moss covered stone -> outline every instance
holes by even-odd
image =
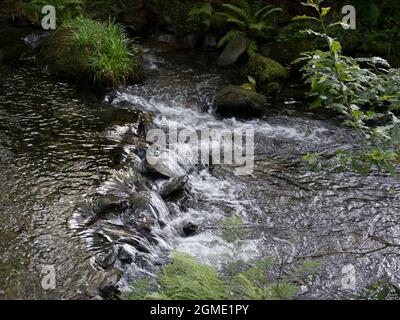
[[[219,113],[223,114],[234,115],[251,113],[265,111],[267,104],[267,102],[265,97],[252,90],[247,90],[240,86],[229,85],[219,90],[216,95],[215,101],[215,105]]]
[[[243,77],[246,78],[249,76],[253,77],[256,81],[257,87],[262,93],[266,94],[270,94],[278,91],[280,87],[279,83],[285,80],[287,76],[287,72],[285,68],[279,63],[272,59],[258,54],[253,54],[249,59],[248,63],[242,68],[241,72]]]

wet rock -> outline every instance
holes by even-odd
[[[203,41],[203,47],[208,48],[214,49],[217,48],[218,44],[218,41],[216,36],[211,36],[209,35],[205,37]]]
[[[124,247],[124,245],[119,247],[118,255],[118,259],[124,264],[131,264],[133,261],[135,257],[135,253],[130,250],[126,248],[126,244]]]
[[[197,32],[198,33],[191,33],[180,39],[187,47],[192,48],[192,49],[196,47],[200,40],[201,34]]]
[[[116,249],[112,246],[110,248],[104,249],[99,253],[95,256],[95,260],[97,265],[98,265],[105,270],[110,269],[114,264],[118,255],[118,253]]]
[[[151,236],[148,232],[143,234],[136,229],[135,228],[118,225],[105,221],[99,221],[96,228],[93,232],[93,238],[95,242],[101,244],[105,249],[102,250],[108,250],[107,247],[111,244],[114,251],[112,257],[111,255],[102,257],[99,257],[100,265],[104,265],[106,266],[112,262],[113,264],[118,256],[118,252],[113,245],[123,244],[127,244],[142,252],[150,252],[150,244],[149,239],[152,240]]]
[[[225,48],[221,55],[219,57],[216,62],[218,66],[228,66],[234,64],[245,51],[246,51],[248,43],[247,39],[244,36],[238,35],[231,40]]]
[[[152,38],[157,41],[160,42],[170,44],[176,44],[178,43],[178,39],[175,35],[171,34],[161,34],[159,35],[153,35]]]
[[[226,114],[230,115],[233,114],[237,115],[249,113],[260,112],[266,110],[267,102],[265,97],[252,90],[248,90],[238,86],[229,85],[218,91],[215,98],[215,105],[218,113],[222,114]]]
[[[146,172],[146,166],[144,162],[144,161],[141,160],[139,156],[134,153],[128,153],[125,159],[126,163],[128,163],[129,167],[133,169],[134,171],[142,174]]]
[[[153,171],[159,173],[159,174],[168,178],[185,176],[187,174],[185,170],[179,162],[177,155],[171,151],[167,150],[160,151],[154,150],[148,150],[146,157],[146,162],[148,167]]]
[[[199,228],[198,226],[190,222],[189,222],[184,225],[183,224],[182,230],[183,234],[185,237],[189,237],[194,235],[198,232]]]
[[[154,219],[159,220],[163,220],[169,215],[169,211],[163,199],[156,193],[152,191],[148,191],[144,192],[140,192],[131,199],[131,205],[134,210],[133,213],[133,218],[145,216],[145,217]]]
[[[253,54],[249,59],[248,63],[242,68],[241,73],[244,79],[249,76],[253,77],[256,81],[257,85],[257,89],[264,93],[268,94],[268,84],[273,83],[280,83],[284,81],[287,77],[287,72],[285,68],[279,63],[272,59],[258,54]]]
[[[102,298],[107,300],[114,299],[119,296],[120,292],[118,286],[115,284],[108,284],[99,288],[99,296]]]
[[[162,197],[166,197],[174,193],[183,189],[186,184],[188,180],[188,176],[182,176],[178,177],[173,177],[168,180],[162,180],[157,183],[157,188],[158,192]]]

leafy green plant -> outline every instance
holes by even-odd
[[[391,281],[386,277],[366,287],[355,295],[353,298],[361,300],[400,300],[400,287],[396,284]]]
[[[233,243],[246,239],[248,235],[248,231],[243,221],[240,217],[233,215],[232,216],[225,218],[222,222],[222,238],[227,241],[231,243]]]
[[[205,32],[211,27],[213,14],[214,13],[214,9],[211,3],[209,2],[208,2],[200,6],[195,5],[189,12],[187,21],[190,25],[191,29],[200,31]]]
[[[321,157],[319,154],[315,153],[309,153],[303,156],[303,160],[307,161],[312,171],[317,172],[321,171],[322,166],[321,161]]]
[[[350,162],[352,168],[364,174],[374,165],[395,174],[395,161],[397,163],[400,140],[398,136],[400,121],[390,109],[399,104],[400,93],[397,89],[400,85],[400,70],[390,69],[388,62],[380,58],[372,58],[356,59],[342,55],[340,42],[328,35],[330,29],[342,23],[338,22],[327,25],[325,19],[331,8],[322,6],[323,0],[308,0],[304,5],[313,9],[316,15],[312,16],[303,15],[295,18],[297,20],[311,20],[320,22],[323,32],[318,32],[311,29],[304,30],[306,33],[324,39],[329,49],[328,51],[317,50],[304,53],[296,62],[306,62],[302,69],[306,83],[310,85],[310,91],[308,96],[314,99],[311,108],[327,107],[336,111],[345,116],[344,124],[363,133],[367,140],[367,146],[355,156],[344,161],[346,152],[341,153],[341,164]]]
[[[252,266],[244,265],[236,273],[226,276],[217,271],[215,267],[198,262],[191,256],[176,252],[173,255],[171,263],[166,266],[159,277],[159,281],[149,278],[137,280],[131,284],[131,291],[121,297],[125,299],[130,300],[284,300],[293,299],[299,291],[298,284],[304,282],[306,278],[314,277],[319,269],[319,264],[304,263],[297,267],[292,268],[287,274],[273,278],[269,273],[277,264],[271,259],[266,259],[255,262]]]
[[[268,35],[268,31],[273,30],[272,21],[271,17],[275,14],[282,11],[282,9],[271,5],[266,7],[262,1],[256,0],[242,0],[238,1],[238,5],[228,3],[222,4],[222,10],[216,13],[224,22],[229,27],[229,31],[219,40],[218,47],[222,47],[235,37],[240,35],[248,39],[247,53],[250,55],[258,51],[258,40],[265,40]]]

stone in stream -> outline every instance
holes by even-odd
[[[162,225],[163,222],[169,214],[169,210],[164,201],[158,194],[152,191],[146,191],[135,194],[130,200],[130,208],[122,212],[120,216],[121,220],[126,227],[133,228],[145,236],[149,234],[156,225]]]
[[[187,172],[186,171],[181,164],[178,159],[178,155],[169,150],[165,150],[158,152],[153,151],[155,150],[148,150],[146,157],[146,162],[149,168],[153,171],[158,173],[163,176],[168,178],[186,176]]]
[[[189,223],[184,224],[182,228],[183,235],[186,237],[189,237],[195,235],[199,229],[199,227],[191,222],[187,222]]]
[[[265,97],[252,90],[248,90],[238,86],[229,85],[223,88],[217,92],[215,99],[215,104],[217,112],[221,114],[225,114],[232,115],[251,113],[258,112],[266,110],[267,102]]]
[[[282,83],[287,77],[287,72],[285,68],[279,63],[271,58],[265,57],[259,54],[251,55],[247,64],[242,67],[241,72],[243,78],[246,79],[250,76],[254,78],[256,82],[257,88],[261,93],[269,95],[272,88],[274,91],[276,91],[276,85]],[[272,83],[274,85],[268,85]]]
[[[156,183],[156,187],[158,192],[160,196],[165,197],[166,197],[178,191],[181,191],[185,186],[188,180],[188,178],[185,174],[185,176],[175,177],[173,177],[167,180],[161,180],[157,182]]]
[[[106,270],[112,267],[114,264],[117,258],[118,254],[118,252],[114,246],[110,246],[109,248],[105,249],[104,249],[95,256],[95,260],[96,264],[100,266],[102,269]]]
[[[222,53],[216,61],[217,65],[222,66],[228,66],[234,64],[247,49],[248,43],[247,38],[241,35],[238,35],[230,40],[230,41]]]

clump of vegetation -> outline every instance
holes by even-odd
[[[274,260],[269,258],[250,263],[239,260],[227,261],[222,268],[222,270],[218,270],[213,266],[197,262],[195,258],[185,254],[175,252],[172,256],[172,262],[166,266],[157,279],[141,279],[131,284],[131,292],[121,298],[131,300],[151,300],[155,299],[170,300],[256,300],[291,299],[299,292],[299,284],[315,276],[319,268],[319,263],[308,262],[292,267],[285,273],[280,266]],[[234,244],[237,250],[248,234],[247,228],[240,217],[232,216],[222,221],[222,237],[227,241]]]
[[[317,50],[305,53],[295,62],[307,62],[302,69],[305,81],[310,87],[309,97],[314,98],[311,108],[326,107],[340,113],[346,118],[344,124],[361,132],[367,139],[367,145],[355,154],[344,151],[339,151],[340,171],[349,165],[354,169],[363,174],[368,174],[374,165],[395,175],[395,167],[399,159],[400,141],[400,121],[393,112],[399,106],[400,93],[397,89],[400,85],[400,70],[391,69],[388,63],[380,58],[357,59],[345,56],[341,54],[342,47],[340,43],[329,35],[329,29],[334,27],[341,23],[326,24],[325,18],[331,9],[322,5],[323,0],[309,0],[304,5],[311,8],[316,12],[316,16],[301,16],[296,19],[306,19],[320,22],[323,32],[318,32],[311,29],[304,30],[308,34],[316,36],[325,40],[328,46],[328,51]]]
[[[368,286],[359,292],[352,298],[360,300],[400,300],[400,287],[392,282],[386,277]]]
[[[141,58],[141,51],[139,47],[132,46],[122,27],[113,22],[99,22],[87,18],[79,17],[64,22],[62,26],[50,37],[41,53],[42,59],[53,67],[55,72],[65,76],[81,78],[88,80],[95,86],[107,86],[116,87],[124,84],[130,81],[137,82],[142,80],[144,76],[144,70]]]
[[[216,10],[210,2],[200,6],[194,6],[190,12],[188,20],[191,25],[204,32],[210,29],[213,23],[217,25],[220,29],[223,29],[225,34],[221,37],[218,43],[219,48],[224,46],[237,36],[242,36],[246,38],[248,44],[247,49],[247,53],[251,55],[258,51],[258,42],[272,37],[270,31],[275,29],[273,17],[277,13],[282,11],[282,9],[271,5],[266,7],[264,2],[259,0],[239,0],[232,3],[223,3]]]
[[[249,55],[251,55],[258,51],[258,41],[267,39],[269,31],[274,30],[272,17],[275,14],[282,11],[282,9],[274,6],[265,6],[263,1],[255,0],[240,0],[237,5],[227,3],[222,5],[222,11],[215,13],[231,28],[220,40],[217,46],[221,47],[227,44],[230,40],[239,35],[246,37],[248,41],[248,47],[247,51]]]

